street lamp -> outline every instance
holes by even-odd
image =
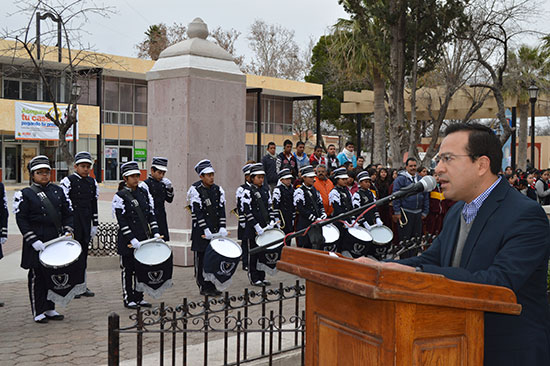
[[[529,100],[531,104],[531,163],[534,169],[535,167],[535,104],[537,100],[539,89],[535,84],[533,80],[528,89],[529,96]]]
[[[79,85],[75,82],[73,82],[71,89],[71,99],[73,102],[73,106],[71,110],[71,115],[74,120],[73,129],[73,156],[75,156],[77,152],[77,102],[81,94],[81,86]],[[70,107],[70,103],[69,106],[67,107]]]

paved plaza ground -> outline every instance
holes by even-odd
[[[19,268],[21,239],[11,208],[13,192],[21,187],[7,187],[8,199],[10,206],[9,233],[8,242],[3,246],[5,258],[0,261],[0,300],[6,304],[0,310],[0,366],[23,365],[27,366],[40,365],[102,365],[107,363],[107,321],[109,313],[116,312],[121,316],[121,326],[132,324],[128,318],[134,311],[123,308],[120,280],[120,273],[115,258],[99,260],[94,259],[88,274],[88,286],[96,293],[96,297],[75,299],[65,308],[57,307],[58,311],[65,315],[65,320],[40,325],[34,322],[31,314],[27,286],[27,271]],[[167,305],[178,305],[185,296],[191,301],[198,301],[205,298],[200,296],[193,275],[193,268],[174,267],[174,287],[166,292],[162,299]],[[103,187],[100,199],[100,222],[112,221],[110,202],[115,191],[114,187]],[[235,274],[229,293],[240,295],[245,287],[250,287],[246,274],[240,268]],[[135,358],[135,337],[123,336],[121,340],[121,361]],[[275,284],[282,282],[286,285],[294,285],[296,277],[280,272],[270,279]],[[145,340],[144,355],[157,350],[156,339]],[[200,337],[190,338],[190,343],[201,343]],[[156,306],[160,303],[145,297]],[[213,348],[210,352],[220,352]]]

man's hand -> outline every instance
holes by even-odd
[[[394,223],[398,223],[399,222],[401,218],[401,214],[393,214],[392,216],[392,220]]]
[[[378,227],[383,226],[383,223],[381,219],[380,218],[376,218],[376,226]]]

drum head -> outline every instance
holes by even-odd
[[[164,262],[171,256],[172,252],[170,247],[163,241],[157,241],[155,242],[151,242],[141,245],[140,248],[134,251],[134,256],[136,260],[143,264],[148,265],[156,265]]]
[[[338,229],[335,225],[331,224],[326,225],[322,226],[323,237],[325,238],[325,243],[332,243],[336,242],[339,238],[340,237],[340,233]]]
[[[234,241],[228,238],[218,238],[210,241],[210,245],[214,251],[224,257],[229,258],[239,258],[242,254],[242,250],[240,246]]]
[[[269,229],[271,230],[266,230],[262,235],[258,235],[256,238],[256,244],[259,246],[264,246],[276,240],[281,240],[281,242],[277,244],[275,244],[269,247],[269,249],[272,249],[284,244],[283,243],[282,240],[285,236],[285,234],[282,230],[278,229]]]
[[[393,233],[391,229],[386,226],[380,226],[372,228],[371,227],[370,233],[372,237],[375,244],[385,245],[386,244],[392,241],[393,237]]]
[[[348,230],[349,234],[356,238],[357,239],[364,242],[368,242],[373,240],[372,236],[369,233],[365,228],[357,227],[349,227]]]
[[[78,259],[82,251],[81,245],[76,240],[70,239],[63,239],[49,245],[39,254],[39,260],[44,266],[51,267],[61,267],[69,265]]]

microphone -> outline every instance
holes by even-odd
[[[436,180],[433,176],[427,175],[417,182],[409,185],[402,188],[398,191],[388,196],[378,200],[375,202],[376,206],[381,206],[389,203],[397,199],[400,199],[406,197],[423,192],[430,192],[435,189],[437,184]]]

